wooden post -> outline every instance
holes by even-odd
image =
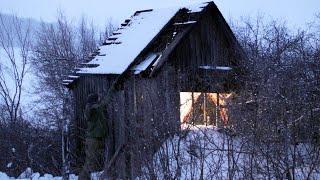
[[[217,97],[216,112],[215,111],[216,115],[216,127],[218,127],[218,121],[220,121],[220,108],[219,97],[219,93],[216,93]]]
[[[191,106],[192,115],[191,113],[192,117],[191,122],[192,120],[191,124],[194,125],[194,92],[191,92],[192,104],[192,108]]]
[[[206,93],[204,93],[204,97],[203,95],[204,99],[203,106],[203,114],[204,118],[203,119],[205,123],[206,127],[207,125],[207,119],[206,115],[207,117],[206,108]]]

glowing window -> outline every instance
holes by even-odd
[[[212,93],[190,92],[180,92],[180,117],[181,123],[187,123],[197,125],[212,125],[216,126],[223,125],[228,125],[228,111],[226,107],[228,99],[231,97],[231,94],[223,93]]]

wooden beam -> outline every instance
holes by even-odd
[[[161,58],[157,64],[154,68],[150,75],[151,78],[161,67],[167,60],[169,56],[172,52],[185,36],[185,35],[189,33],[194,26],[196,24],[193,24],[188,27],[182,32],[175,36],[175,39],[169,45],[165,50],[162,55]]]

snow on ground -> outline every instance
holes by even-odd
[[[143,168],[144,174],[148,175],[151,173],[150,169],[152,169],[156,176],[160,179],[168,179],[165,177],[176,177],[176,179],[230,179],[230,172],[232,175],[232,179],[244,179],[243,173],[248,167],[250,161],[248,158],[249,154],[242,146],[247,143],[240,138],[234,137],[231,131],[216,128],[212,126],[195,126],[185,125],[181,134],[168,139],[162,146],[155,155],[151,166],[145,165],[147,166]],[[295,170],[295,176],[299,179],[305,179],[307,176],[306,172],[310,172],[307,167],[302,169],[297,167]],[[309,175],[311,179],[320,179],[320,172],[313,172]],[[260,160],[259,167],[264,168],[268,166],[262,157],[257,156]],[[264,175],[258,173],[254,176],[259,179],[265,179]],[[149,176],[140,178],[143,179]]]
[[[23,179],[23,177],[19,178],[19,177],[16,179],[23,180],[62,180],[62,177],[54,177],[50,174],[45,174],[42,176],[41,177],[39,173],[33,173],[32,175],[28,177],[24,177]],[[0,172],[0,179],[3,180],[13,180],[17,178],[10,177],[6,174],[2,172]],[[77,177],[72,176],[73,177],[68,179],[70,180],[77,180]]]
[[[226,152],[230,143],[226,137],[225,133],[219,133],[218,129],[212,126],[184,126],[183,128],[185,133],[167,140],[155,155],[154,164],[159,165],[154,168],[156,168],[157,176],[161,178],[165,178],[164,173],[165,170],[163,166],[164,159],[169,160],[168,164],[170,171],[170,176],[173,177],[177,176],[183,179],[199,179],[201,175],[205,179],[214,177],[220,179],[227,178],[226,173],[228,170],[228,160],[226,154]]]
[[[0,179],[3,180],[16,180],[14,179],[19,180],[62,180],[62,177],[54,177],[53,175],[49,174],[45,174],[42,176],[41,177],[39,173],[33,173],[31,176],[23,178],[18,178],[20,177],[16,178],[10,177],[6,174],[2,172],[0,172]],[[69,180],[78,180],[78,177],[74,175],[71,175],[69,178]]]
[[[238,173],[235,171],[242,170],[250,161],[244,156],[246,155],[245,150],[241,148],[244,142],[233,136],[229,136],[231,133],[225,130],[219,129],[212,126],[182,126],[183,130],[181,134],[168,139],[156,153],[151,166],[145,165],[143,171],[146,176],[142,176],[136,179],[149,179],[150,168],[158,179],[166,179],[176,177],[175,179],[229,179],[229,173],[233,173],[232,179],[244,179],[242,172]],[[31,169],[29,168],[18,177],[17,179],[52,180],[61,180],[63,177],[54,177],[49,174],[41,175],[38,173],[31,173]],[[295,168],[295,177],[298,179],[320,179],[320,172],[314,171],[310,171],[309,167]],[[4,180],[15,179],[9,177],[4,173],[0,172],[0,180]],[[92,173],[92,180],[98,180],[99,173]],[[266,179],[263,175],[257,173],[255,178],[260,179]],[[76,180],[79,178],[75,175],[70,175],[70,180]],[[263,168],[265,167],[263,158],[262,158],[259,165]],[[237,169],[229,168],[233,167]]]
[[[60,180],[64,179],[60,176],[58,176],[54,177],[53,175],[49,174],[40,175],[40,173],[29,173],[31,172],[31,168],[27,168],[18,178],[10,177],[5,173],[1,172],[0,173],[0,180]],[[97,173],[92,173],[91,176],[91,180],[100,180],[99,175],[103,172],[99,172]],[[75,174],[70,174],[68,180],[78,180],[78,176],[74,175]]]

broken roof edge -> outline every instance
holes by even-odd
[[[101,59],[95,57],[92,61],[95,60],[98,62],[94,62],[100,65],[95,68],[81,68],[80,71],[84,74],[90,73],[97,74],[118,73],[122,73],[128,68],[130,64],[134,59],[140,55],[139,53],[143,51],[144,48],[148,47],[148,45],[153,43],[153,39],[157,38],[160,33],[162,29],[166,28],[165,22],[167,23],[179,13],[182,9],[186,10],[190,13],[195,13],[202,12],[204,8],[208,6],[209,3],[215,3],[212,1],[208,2],[205,2],[188,5],[182,6],[178,6],[167,8],[160,8],[141,10],[135,12],[130,18],[125,21],[126,25],[124,27],[120,26],[120,30],[117,28],[116,32],[120,31],[124,33],[123,35],[119,36],[123,40],[124,36],[127,39],[128,32],[130,32],[131,22],[136,22],[134,17],[138,16],[143,15],[150,12],[155,13],[159,15],[159,12],[170,15],[166,19],[161,26],[158,26],[158,31],[153,34],[148,41],[141,41],[145,44],[139,48],[141,49],[132,48],[134,53],[129,53],[125,61],[122,61],[117,64],[114,55],[118,54],[119,47],[101,46],[101,49],[107,50],[110,52],[108,56]],[[130,40],[123,44],[128,44],[127,42],[132,44]],[[147,21],[146,19],[141,21]],[[109,63],[105,60],[108,59],[108,61]],[[105,59],[103,62],[102,59]],[[109,51],[110,49],[111,47],[111,51]],[[135,25],[136,23],[132,24]],[[120,64],[125,63],[122,65]],[[127,61],[127,63],[124,62]]]
[[[104,74],[99,74],[87,73],[85,74],[81,73],[77,73],[77,77],[79,78],[68,78],[63,80],[61,84],[70,90],[74,89],[76,86],[76,85],[79,81],[81,77],[88,76],[86,77],[91,76],[98,76],[113,77],[111,76],[115,77],[119,77],[121,75],[119,74],[110,73]]]
[[[167,27],[171,24],[175,16],[183,10],[185,8],[180,8],[170,19],[163,27],[158,33],[148,44],[139,54],[128,66],[123,72],[123,74],[122,72],[114,83],[115,86],[117,86],[120,81],[125,77],[127,76],[128,72],[130,72],[132,67],[133,68],[136,65],[137,61],[148,49],[153,44],[160,34],[164,32],[166,28]]]
[[[157,35],[152,38],[152,39],[139,53],[131,62],[127,67],[122,73],[109,73],[111,72],[105,73],[99,73],[85,72],[83,71],[74,73],[78,76],[88,76],[101,75],[105,76],[110,75],[117,75],[119,76],[114,83],[115,86],[117,86],[119,81],[126,77],[128,72],[130,72],[130,69],[136,65],[137,64],[137,60],[140,59],[143,54],[146,53],[149,48],[156,40],[163,31],[165,31],[166,27],[168,27],[171,23],[172,25],[172,21],[177,14],[181,12],[181,11],[186,8],[180,8],[170,19],[162,28],[157,34]],[[75,84],[78,81],[79,77],[78,79],[73,81],[68,84],[63,83],[63,85],[72,90]],[[138,12],[140,13],[143,12],[150,12],[150,10],[139,10],[141,11],[136,11],[135,14]],[[83,69],[91,69],[89,68],[80,68]]]
[[[125,69],[122,73],[104,73],[98,72],[100,73],[84,72],[76,72],[76,75],[82,76],[99,75],[119,75],[114,84],[117,85],[122,79],[128,75],[128,73],[132,67],[136,65],[138,59],[142,57],[140,56],[143,55],[157,39],[161,33],[163,33],[168,26],[171,25],[174,18],[178,14],[186,10],[193,13],[203,12],[210,4],[215,6],[215,4],[212,0],[208,2],[203,2],[200,4],[195,4],[187,6],[181,7],[177,7],[178,10],[160,30],[138,54]],[[153,9],[147,9],[145,10],[140,10],[135,12],[131,17],[132,17],[138,13],[149,12],[155,10]],[[73,86],[76,81],[73,81],[67,86],[68,88]],[[194,7],[198,7],[198,11],[194,11]],[[202,4],[204,5],[202,6],[198,6]],[[190,27],[188,31],[189,32],[191,28]],[[118,29],[114,31],[118,31],[120,29]],[[184,34],[183,36],[184,36],[189,33]],[[167,8],[161,8],[164,9],[169,9]],[[80,68],[83,69],[87,69],[85,68]],[[191,8],[191,6],[195,6],[193,7]],[[193,25],[197,23],[192,24]]]
[[[142,41],[144,45],[143,45],[139,48],[132,51],[134,53],[130,53],[126,56],[131,57],[122,65],[120,65],[120,68],[115,66],[115,70],[110,70],[110,66],[108,65],[109,66],[108,70],[103,70],[103,67],[107,67],[106,63],[101,63],[102,61],[100,62],[100,66],[97,66],[97,68],[80,68],[80,71],[78,71],[77,74],[80,72],[83,74],[107,74],[111,73],[120,74],[124,72],[129,67],[130,63],[134,61],[137,57],[139,57],[144,50],[145,49],[149,47],[149,45],[153,43],[155,39],[157,39],[159,34],[161,34],[163,29],[165,29],[170,21],[173,19],[180,10],[181,9],[175,8],[163,8],[159,9],[154,9],[140,10],[135,12],[130,18],[131,22],[137,22],[133,25],[140,24],[136,18],[134,17],[145,16],[147,15],[144,13],[156,13],[156,15],[159,15],[159,12],[168,12],[167,15],[167,20],[165,17],[161,24],[160,25],[156,30],[154,28],[153,32],[154,32],[152,36],[150,36],[148,40]],[[124,27],[120,26],[116,31],[127,32],[131,35],[132,35],[132,25],[131,26],[129,22],[129,25]],[[114,56],[112,59],[107,59],[109,60],[111,65],[117,64],[117,61]],[[109,46],[100,46],[100,47],[106,49],[104,50],[108,50]],[[124,36],[122,34],[122,38],[127,38],[128,33]],[[142,21],[146,21],[145,18],[142,17]],[[132,41],[128,41],[128,42],[132,45]],[[113,51],[115,47],[110,47],[112,48]],[[95,58],[91,60],[91,61],[95,60]],[[135,30],[137,31],[135,32],[141,32],[139,31]],[[113,54],[117,54],[115,53],[110,53]]]
[[[139,59],[141,55],[145,53],[145,52],[154,42],[159,36],[169,25],[173,24],[172,22],[174,18],[175,17],[180,13],[186,10],[194,12],[190,7],[193,6],[198,5],[200,4],[195,4],[187,6],[183,7],[180,7],[178,11],[174,14],[166,24],[159,32],[148,44],[139,54],[129,65],[122,74],[127,72],[131,70],[131,68],[135,66],[137,62],[137,59]],[[200,3],[204,5],[205,6],[200,8],[202,8],[201,11],[197,11],[195,12],[199,12],[203,13],[210,4],[215,6],[217,9],[217,7],[214,2],[215,1],[206,1],[208,2],[204,2]],[[193,29],[191,28],[195,26],[192,26],[186,30],[188,32],[184,34],[183,33],[183,37],[189,33],[189,32]],[[191,24],[193,25],[197,23],[197,22],[193,23]],[[159,62],[161,60],[160,58]],[[180,40],[179,41],[180,43]]]

